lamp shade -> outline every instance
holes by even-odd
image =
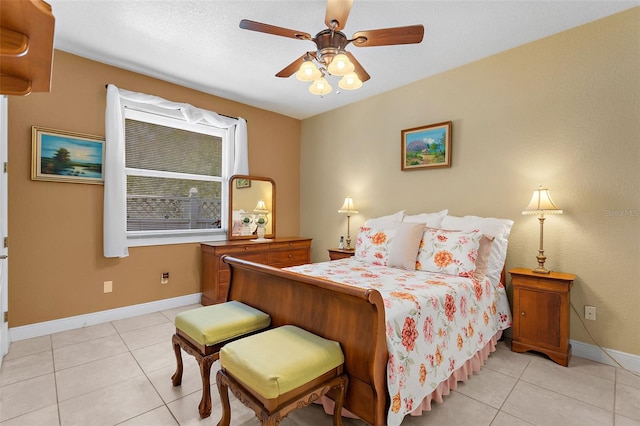
[[[305,60],[302,64],[298,70],[295,75],[298,80],[303,81],[313,81],[321,77],[322,75],[320,71],[311,60]]]
[[[355,90],[361,87],[363,83],[359,78],[355,72],[351,72],[343,77],[338,83],[339,87],[345,90]]]
[[[349,196],[347,196],[344,201],[343,205],[342,206],[338,211],[338,213],[357,214],[358,212],[355,208],[352,198]]]
[[[332,87],[324,76],[320,78],[315,80],[309,88],[309,91],[313,94],[322,96],[328,94],[332,91]]]
[[[263,200],[259,200],[254,210],[255,213],[268,213],[265,202]]]
[[[541,187],[533,191],[533,195],[529,204],[522,213],[523,215],[546,214],[562,214],[563,210],[558,208],[553,202],[550,196],[548,189]]]
[[[327,69],[331,75],[342,76],[352,72],[355,68],[353,64],[345,54],[341,53],[333,58]]]

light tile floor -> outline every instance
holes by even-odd
[[[170,338],[174,331],[173,320],[178,312],[198,306],[191,306],[155,313],[13,343],[0,371],[0,425],[45,425],[134,425],[151,426],[174,425],[216,425],[221,414],[217,388],[212,384],[213,411],[211,417],[200,421],[197,408],[201,396],[199,371],[195,360],[189,355],[183,356],[185,367],[182,386],[173,388],[170,378],[176,366]],[[443,404],[434,404],[431,411],[421,417],[406,417],[402,425],[485,425],[500,426],[535,425],[546,426],[593,425],[640,426],[640,377],[624,370],[573,356],[569,368],[561,367],[541,355],[512,353],[507,342],[502,341],[481,370],[446,397]],[[292,412],[283,422],[283,426],[332,425],[332,418],[317,405]],[[252,412],[232,397],[232,425],[259,425]],[[346,419],[345,426],[359,426],[364,422]]]

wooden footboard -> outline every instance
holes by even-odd
[[[325,338],[340,342],[345,358],[344,368],[350,378],[344,407],[372,425],[385,425],[388,402],[386,380],[386,367],[388,355],[385,336],[385,319],[383,301],[379,292],[372,289],[362,289],[298,274],[265,265],[225,256],[222,261],[230,265],[231,275],[227,299],[240,301],[268,313],[271,317],[273,327],[289,324],[298,326]]]

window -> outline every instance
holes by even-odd
[[[230,175],[248,173],[247,137],[246,122],[243,118],[231,118],[187,104],[172,102],[158,97],[120,89],[110,83],[107,87],[107,103],[105,124],[104,199],[104,257],[126,257],[130,246],[169,244],[226,239],[228,203],[227,185]]]
[[[155,114],[125,109],[125,166],[127,197],[126,209],[127,215],[127,236],[131,245],[137,245],[136,241],[146,243],[151,239],[195,236],[198,241],[203,234],[212,237],[223,232],[223,213],[228,211],[227,200],[222,191],[224,152],[227,148],[226,131],[206,124],[191,124],[179,119],[159,116]]]

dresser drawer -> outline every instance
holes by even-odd
[[[294,241],[274,242],[270,243],[270,249],[271,251],[291,249],[299,248],[308,249],[310,248],[310,240],[301,240],[299,241]]]
[[[241,251],[224,253],[232,257],[259,263],[267,264],[269,259],[268,252],[263,250],[259,251]],[[229,270],[228,264],[224,263],[221,256],[218,259],[218,270],[221,271]]]
[[[273,251],[269,252],[269,259],[268,264],[273,266],[280,267],[293,266],[302,264],[309,263],[309,252],[308,248],[300,248],[298,249],[281,250]]]
[[[235,245],[223,248],[219,248],[215,253],[220,255],[224,254],[228,254],[236,257],[240,257],[236,254],[243,253],[247,253],[264,252],[268,251],[268,245],[262,244],[249,244]]]

